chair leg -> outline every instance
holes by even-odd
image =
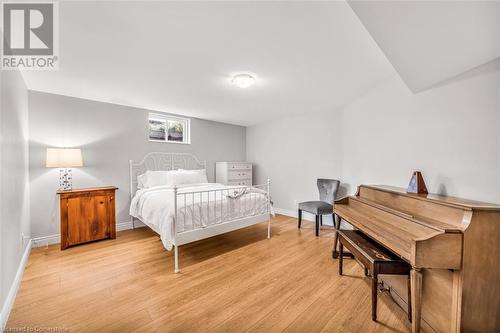
[[[316,237],[320,236],[319,235],[319,215],[316,215],[316,219],[315,217],[316,223],[316,227],[315,229]]]
[[[323,226],[323,219],[321,214],[320,217],[320,226]]]
[[[411,294],[411,287],[410,276],[408,273],[408,279],[407,283],[408,287],[408,318],[411,323],[412,320],[412,313]]]
[[[301,227],[302,217],[302,211],[300,208],[298,211],[298,229],[302,228]]]
[[[375,321],[377,320],[377,302],[378,276],[378,270],[376,266],[375,266],[372,273],[372,320]]]
[[[339,244],[339,275],[343,275],[343,246],[341,242]]]

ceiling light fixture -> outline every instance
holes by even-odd
[[[246,73],[241,73],[233,76],[231,83],[240,88],[247,88],[255,84],[256,80],[254,76],[250,74]]]

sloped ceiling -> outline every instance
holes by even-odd
[[[314,2],[260,1],[238,2],[144,1],[85,1],[79,2],[61,1],[59,10],[60,24],[60,66],[58,71],[38,71],[24,72],[28,89],[138,107],[242,125],[249,125],[289,115],[331,111],[351,101],[382,81],[396,74],[391,65],[345,1]],[[231,75],[239,70],[257,73],[257,85],[247,89],[240,89],[230,84]]]
[[[500,56],[500,2],[496,1],[348,1],[349,4],[404,81],[413,92],[419,92],[474,68],[491,61]]]

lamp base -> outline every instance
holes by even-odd
[[[62,168],[61,170],[60,168],[59,186],[59,190],[65,191],[72,190],[72,170],[68,168]]]

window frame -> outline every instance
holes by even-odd
[[[153,113],[149,113],[148,118],[148,140],[151,142],[167,143],[184,144],[191,144],[190,129],[190,118],[181,117],[177,116],[173,116],[165,114]],[[161,122],[165,122],[165,140],[157,139],[152,139],[150,135],[150,120],[160,121]],[[183,124],[183,141],[168,140],[168,132],[169,122],[179,122]]]

